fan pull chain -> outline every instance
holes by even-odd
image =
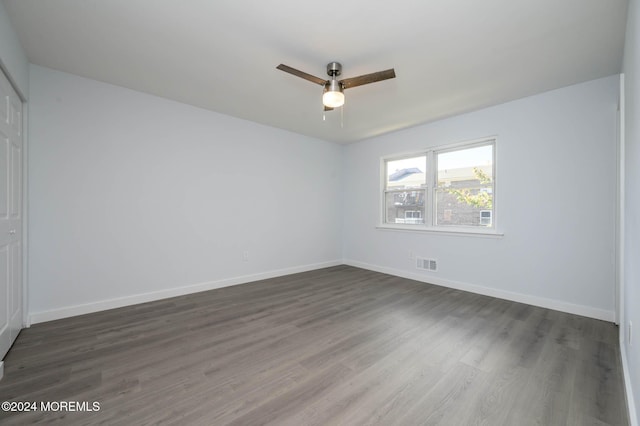
[[[344,126],[344,105],[340,108],[341,112],[341,128],[345,127]]]

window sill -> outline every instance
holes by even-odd
[[[462,228],[439,228],[414,225],[402,225],[380,224],[375,227],[379,230],[392,231],[428,233],[442,235],[465,236],[492,238],[500,238],[504,237],[504,233],[497,231],[493,229],[489,230],[484,229]]]

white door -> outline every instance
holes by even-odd
[[[22,157],[22,103],[4,74],[0,70],[0,360],[4,357],[15,340],[23,325],[22,300]]]

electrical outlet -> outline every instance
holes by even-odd
[[[629,321],[628,328],[628,345],[631,346],[632,344],[632,323],[633,322]]]
[[[249,260],[249,252],[247,251],[243,251],[242,256],[242,261],[244,262],[248,262]]]

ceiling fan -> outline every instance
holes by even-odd
[[[336,80],[342,71],[342,65],[337,62],[332,62],[327,65],[327,73],[330,77],[329,81],[293,68],[283,64],[278,65],[276,68],[283,71],[320,85],[324,87],[323,98],[323,103],[325,111],[331,110],[343,105],[345,99],[343,91],[346,89],[380,81],[396,77],[394,69],[390,69],[341,80]]]

